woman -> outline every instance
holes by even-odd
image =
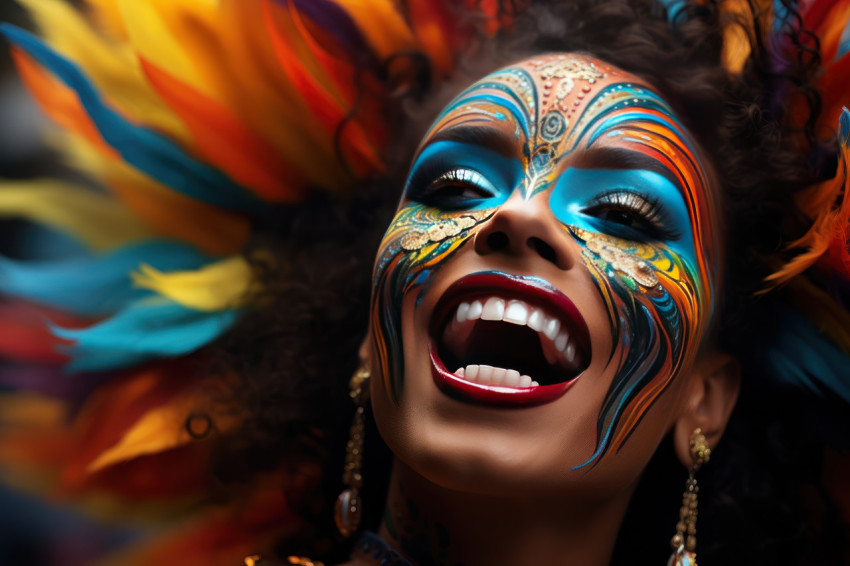
[[[587,55],[551,54],[530,58],[481,79],[452,102],[426,136],[413,165],[400,210],[390,227],[377,260],[372,318],[372,404],[381,434],[396,457],[388,507],[404,517],[404,499],[413,500],[425,515],[441,519],[450,538],[449,563],[608,563],[617,529],[638,478],[663,436],[675,425],[676,448],[687,468],[692,464],[687,439],[699,427],[716,446],[738,394],[737,368],[706,339],[715,292],[720,233],[709,173],[701,163],[698,147],[669,106],[640,78]]]
[[[822,487],[819,448],[804,444],[812,429],[777,390],[774,379],[803,375],[823,396],[810,404],[840,431],[841,377],[847,358],[833,344],[842,338],[842,272],[829,269],[818,239],[840,227],[843,169],[829,140],[818,137],[820,100],[813,83],[821,74],[817,43],[792,5],[771,15],[777,36],[770,35],[758,7],[611,2],[601,5],[533,6],[496,38],[503,52],[470,58],[489,68],[442,110],[417,149],[405,181],[402,202],[379,248],[373,274],[369,329],[350,396],[359,404],[349,440],[338,520],[343,531],[380,524],[379,536],[359,538],[351,562],[406,560],[416,563],[592,563],[665,559],[658,547],[674,537],[675,560],[693,561],[697,493],[690,478],[683,512],[676,516],[688,470],[707,486],[700,499],[717,498],[700,524],[700,554],[706,563],[798,563],[841,554],[831,496],[800,497],[804,486]],[[241,167],[239,148],[223,146],[222,130],[253,143],[243,157],[262,159],[265,148],[236,128],[208,131],[226,122],[223,114],[179,107],[201,163],[150,128],[141,133],[84,87],[78,77],[31,38],[11,38],[74,90],[103,140],[136,169],[173,188],[187,178],[217,187],[206,202],[255,215],[253,246],[247,255],[266,284],[252,295],[256,306],[207,352],[226,354],[220,367],[241,377],[217,376],[213,400],[235,393],[241,428],[234,429],[233,412],[181,398],[189,434],[205,438],[219,428],[216,470],[223,477],[283,467],[289,503],[302,516],[266,511],[289,546],[327,552],[328,492],[338,489],[331,465],[319,476],[314,466],[341,459],[346,434],[344,370],[352,370],[366,317],[364,257],[384,192],[363,191],[353,202],[316,197],[268,216],[254,211],[256,203],[227,184],[232,178],[274,201],[294,198],[249,167]],[[99,371],[193,349],[221,332],[167,304],[158,317],[192,330],[190,343],[175,351],[158,344],[141,356],[125,347],[95,348],[109,330],[59,334],[76,339],[76,369]],[[333,131],[335,162],[358,170],[370,157],[372,102],[355,94],[380,90],[366,78],[355,91],[338,93],[355,103]],[[232,302],[188,297],[199,288],[161,272],[206,264],[188,254],[175,265],[143,268],[136,283],[195,311],[226,313]],[[295,30],[330,19],[356,43],[339,12],[312,12],[300,2],[279,13],[269,2],[264,13],[278,55],[298,53]],[[771,273],[791,282],[800,302],[835,317],[825,340],[798,311],[784,307],[785,290],[752,299]],[[176,109],[180,91],[160,69],[163,54],[149,49],[139,60],[146,77]],[[399,49],[383,59],[384,77],[416,93],[412,64],[422,60]],[[86,464],[97,472],[117,461],[124,466],[158,450],[121,442]],[[325,170],[301,163],[285,139],[291,162],[264,161],[279,174],[323,186]],[[367,396],[382,438],[393,454],[391,474],[378,446],[363,446]],[[118,39],[139,32],[126,20],[118,27],[104,4],[101,24]],[[798,529],[816,522],[798,511],[824,505],[815,533]],[[229,179],[203,168],[217,154]],[[305,78],[292,60],[282,59],[290,77]],[[304,146],[324,147],[321,137],[304,133]],[[409,21],[429,14],[411,2]],[[143,318],[135,302],[119,313]],[[755,482],[765,482],[771,504],[753,487]],[[302,91],[319,97],[323,90],[298,82]],[[422,40],[438,69],[440,52]],[[250,132],[268,129],[248,115]],[[202,266],[206,285],[221,280]],[[742,400],[725,436],[740,387]],[[648,527],[647,508],[661,515]],[[719,453],[704,471],[710,447]],[[185,440],[167,450],[198,446]],[[674,491],[666,504],[653,500]],[[824,114],[836,115],[829,99]]]

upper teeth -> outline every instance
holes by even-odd
[[[463,302],[458,306],[455,317],[458,323],[470,320],[502,321],[514,324],[527,326],[553,342],[557,350],[571,363],[575,361],[577,348],[574,340],[570,339],[569,332],[563,326],[558,318],[548,314],[542,308],[534,307],[523,301],[514,299],[508,300],[493,296],[486,299]]]

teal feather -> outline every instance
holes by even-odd
[[[774,326],[780,330],[763,353],[763,361],[767,374],[782,384],[800,389],[818,397],[831,397],[836,396],[846,403],[850,403],[850,355],[844,352],[800,312],[789,308],[780,314]]]
[[[687,14],[686,10],[687,4],[686,0],[656,0],[665,9],[668,22],[673,29],[683,24],[687,19]]]
[[[55,336],[74,342],[66,351],[73,359],[65,368],[67,373],[100,372],[130,367],[152,360],[177,357],[191,353],[214,340],[229,328],[236,319],[237,310],[202,312],[185,307],[168,299],[159,297],[135,302],[114,316],[87,328],[77,329],[51,328]]]
[[[92,317],[108,315],[121,309],[129,302],[153,295],[152,291],[134,288],[130,274],[144,262],[161,271],[194,270],[210,262],[211,258],[189,246],[172,241],[155,240],[126,247],[102,256],[85,255],[58,260],[24,261],[0,257],[0,293],[9,295],[78,315]]]
[[[89,248],[85,243],[67,233],[48,226],[26,221],[18,221],[14,227],[14,242],[10,245],[14,250],[15,256],[29,260],[49,260],[63,258],[89,256]]]

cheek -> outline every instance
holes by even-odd
[[[394,401],[398,402],[403,384],[404,368],[401,316],[403,302],[406,296],[415,295],[417,305],[436,271],[469,241],[479,225],[490,217],[495,209],[460,211],[444,211],[419,204],[410,204],[400,209],[390,225],[380,246],[374,270],[371,321],[371,332],[380,372]]]
[[[566,228],[582,249],[582,258],[608,310],[612,343],[610,358],[616,365],[615,376],[599,414],[598,425],[600,432],[597,449],[589,463],[602,456],[611,448],[618,450],[653,405],[668,388],[679,371],[693,358],[707,324],[709,303],[706,291],[698,282],[702,280],[691,265],[667,246],[633,242],[573,227]]]

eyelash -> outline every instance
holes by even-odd
[[[582,212],[588,215],[602,219],[603,214],[609,212],[617,212],[632,216],[644,225],[636,227],[623,223],[624,228],[642,233],[654,239],[673,240],[680,238],[681,234],[677,231],[668,227],[669,223],[666,210],[656,199],[644,194],[629,190],[614,190],[596,196]],[[607,220],[612,224],[619,224],[615,221]]]
[[[488,180],[480,173],[472,169],[461,167],[449,167],[441,161],[432,161],[421,165],[411,177],[408,183],[409,198],[424,204],[445,208],[460,208],[473,202],[495,196],[496,190]],[[474,191],[474,196],[464,194],[469,190]],[[459,195],[457,189],[461,190]]]
[[[448,166],[444,161],[428,161],[419,167],[408,181],[408,198],[426,205],[447,209],[466,207],[485,199],[495,196],[497,192],[488,179],[479,172],[469,168]],[[670,228],[666,210],[657,199],[633,190],[612,190],[596,196],[582,212],[587,215],[596,217],[612,225],[622,225],[621,230],[625,232],[640,233],[652,239],[663,240],[677,240],[682,235],[676,230]],[[639,221],[637,226],[603,218],[608,212],[619,212]],[[473,191],[475,195],[469,195],[467,191]]]

